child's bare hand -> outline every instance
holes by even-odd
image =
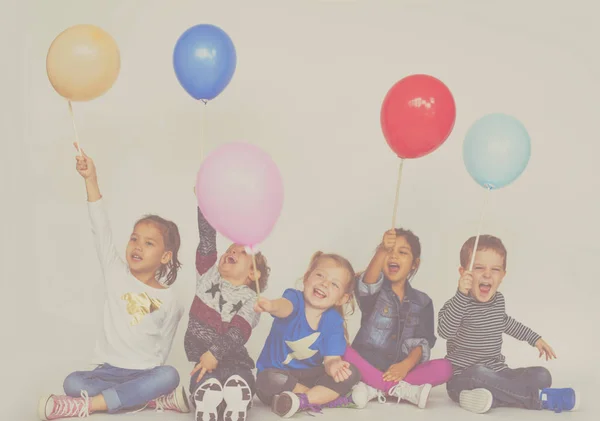
[[[473,286],[473,277],[471,272],[469,271],[465,271],[460,278],[458,288],[460,292],[466,295],[468,295]]]
[[[257,301],[254,306],[254,311],[258,313],[266,312],[270,314],[273,310],[273,305],[272,301],[266,298],[262,297],[260,297]]]
[[[200,358],[200,360],[194,368],[190,374],[193,377],[195,373],[199,371],[200,373],[198,376],[196,381],[199,382],[206,373],[206,372],[210,373],[218,367],[218,361],[210,351],[206,351]]]
[[[201,362],[199,362],[199,364],[198,362],[192,371],[191,370],[190,376],[193,378],[196,373],[200,372],[196,380],[197,383],[200,382],[203,377],[206,373],[208,371],[206,367],[203,366]]]
[[[82,156],[76,156],[76,169],[81,176],[85,179],[88,179],[96,177],[96,170],[95,165],[92,159],[88,156],[87,156],[83,150],[81,150]],[[76,149],[78,149],[78,145],[74,143]]]
[[[383,239],[381,244],[382,248],[388,251],[390,251],[394,249],[396,241],[396,233],[395,229],[390,229],[384,233]]]
[[[546,361],[557,358],[555,353],[553,349],[541,338],[535,343],[535,347],[540,351],[539,358],[540,358],[545,355]]]
[[[410,366],[403,361],[398,363],[391,365],[388,369],[383,375],[383,381],[401,381],[407,376],[410,371]]]
[[[332,361],[325,365],[325,369],[327,374],[334,379],[335,382],[338,383],[342,382],[350,378],[351,374],[350,366],[348,362],[339,359],[339,360]]]

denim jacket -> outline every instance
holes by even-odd
[[[362,313],[361,326],[352,344],[353,348],[372,365],[382,371],[386,371],[390,365],[397,363],[405,359],[413,348],[422,346],[422,357],[420,363],[428,361],[430,357],[430,352],[436,341],[434,326],[434,311],[432,302],[428,295],[415,289],[407,282],[405,289],[405,296],[402,302],[392,289],[391,283],[382,273],[375,284],[364,284],[364,273],[359,278],[357,284],[357,293],[358,303]]]

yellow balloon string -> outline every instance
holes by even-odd
[[[68,100],[68,105],[74,131],[75,135],[76,143],[79,153],[80,156],[83,156],[82,150],[80,146],[80,143],[77,129],[73,112],[72,105],[70,100]]]

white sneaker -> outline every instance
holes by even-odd
[[[233,375],[225,381],[223,389],[223,396],[226,403],[226,406],[224,414],[224,421],[246,421],[247,410],[252,399],[252,393],[250,388],[246,381],[239,375]]]
[[[195,416],[195,421],[218,421],[218,414],[217,409],[223,400],[223,389],[221,384],[216,378],[210,378],[201,384],[193,395],[196,407]]]
[[[404,400],[416,405],[421,409],[425,408],[432,386],[431,384],[425,384],[419,386],[400,381],[397,385],[393,386],[388,393],[391,396],[397,397],[399,401]]]
[[[351,397],[352,402],[355,404],[356,408],[361,409],[365,407],[369,401],[368,391],[368,387],[364,382],[359,382],[352,388]]]
[[[493,395],[489,390],[482,388],[477,388],[472,390],[464,390],[460,392],[459,399],[459,404],[464,409],[479,414],[483,414],[490,410],[493,402]]]
[[[352,397],[353,401],[357,406],[359,408],[364,408],[368,403],[376,398],[381,403],[385,403],[386,399],[385,394],[381,391],[363,382],[358,382],[354,387],[352,391]]]

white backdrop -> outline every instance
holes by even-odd
[[[32,420],[39,394],[61,391],[63,377],[88,363],[101,317],[102,283],[88,222],[83,181],[74,170],[73,133],[66,102],[53,91],[45,73],[45,56],[55,35],[75,23],[99,24],[115,38],[121,50],[122,70],[114,87],[99,100],[73,105],[82,145],[97,163],[101,190],[107,200],[117,245],[123,252],[134,220],[145,213],[157,213],[176,222],[181,230],[183,266],[175,286],[188,309],[194,292],[194,256],[197,240],[195,200],[193,192],[201,141],[208,152],[227,141],[246,140],[266,149],[278,164],[285,183],[285,203],[277,227],[262,247],[273,269],[267,296],[276,297],[301,277],[314,250],[333,251],[350,258],[357,270],[363,269],[391,220],[398,160],[385,143],[379,124],[379,111],[385,93],[399,79],[413,73],[428,73],[442,80],[451,89],[457,104],[457,123],[448,141],[430,156],[405,163],[397,223],[414,231],[422,240],[422,266],[413,285],[431,295],[437,311],[456,289],[459,248],[476,230],[485,191],[470,178],[462,163],[462,141],[469,126],[485,113],[511,113],[525,124],[532,138],[532,156],[527,170],[513,185],[492,194],[483,231],[502,237],[508,249],[508,274],[502,286],[509,313],[543,335],[555,349],[560,359],[542,364],[552,371],[557,386],[570,385],[590,389],[598,373],[594,352],[597,347],[598,289],[595,260],[598,255],[598,177],[592,169],[598,153],[597,102],[600,92],[597,41],[592,1],[574,1],[557,6],[543,0],[490,2],[456,1],[182,1],[4,1],[2,17],[2,112],[0,118],[4,149],[1,158],[4,233],[2,237],[3,297],[2,309],[4,380],[1,384],[12,419]],[[238,67],[229,87],[206,107],[192,100],[178,84],[172,66],[172,49],[181,32],[198,23],[217,24],[231,36],[238,53]],[[535,349],[507,337],[504,350],[510,365],[540,365]],[[179,369],[187,388],[190,367],[182,347],[187,315],[181,323],[169,361]],[[253,356],[258,356],[271,323],[265,316],[247,344]],[[444,357],[445,343],[440,338],[433,356]],[[350,321],[352,335],[358,330],[359,314]],[[205,111],[205,125],[201,139],[201,113]],[[220,237],[220,251],[229,243]]]

